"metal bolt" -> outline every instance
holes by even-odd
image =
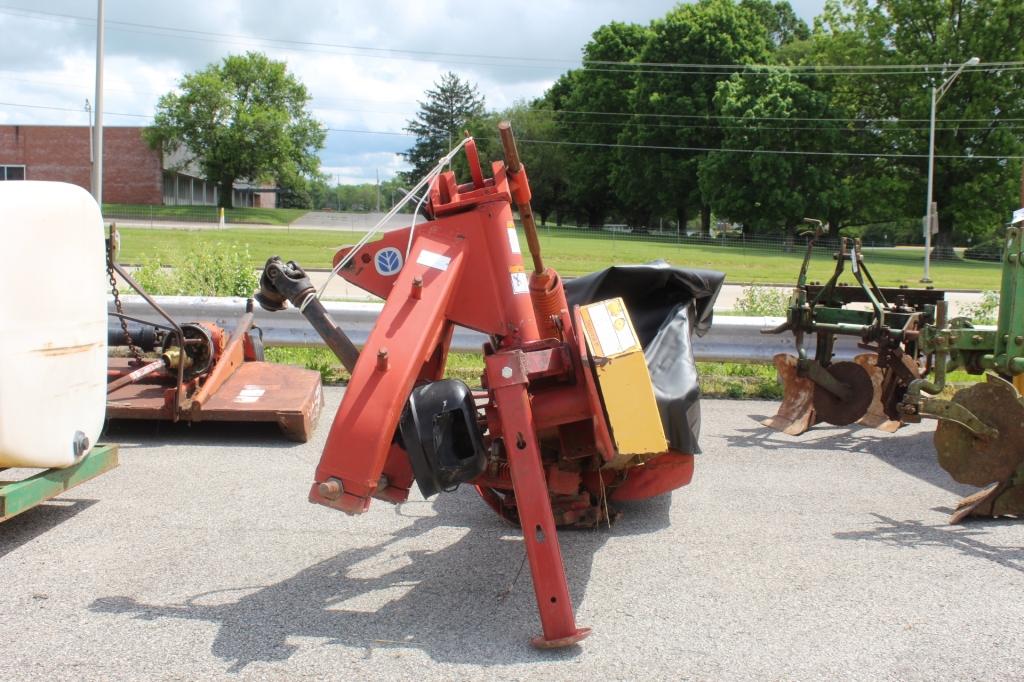
[[[418,300],[422,298],[423,284],[423,280],[421,276],[416,276],[412,281],[412,286],[411,297]]]
[[[1024,336],[1017,335],[1014,340],[1015,345],[1020,345],[1024,344]]]
[[[506,379],[510,379],[513,375],[513,370],[510,366],[502,367],[501,373],[502,377]]]
[[[978,334],[974,334],[971,338],[972,343],[977,344],[983,343],[984,337]]]
[[[73,454],[75,459],[80,458],[88,449],[90,445],[90,439],[81,431],[76,431],[74,436],[73,445]]]
[[[387,371],[389,367],[388,355],[388,351],[386,347],[382,347],[378,350],[377,357],[377,369],[380,371]]]
[[[339,499],[343,493],[343,487],[342,482],[335,478],[331,478],[318,484],[318,494],[325,499],[333,501]]]

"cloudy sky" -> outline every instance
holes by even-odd
[[[106,0],[105,125],[146,125],[160,95],[174,88],[181,76],[230,54],[256,49],[283,61],[311,90],[314,113],[331,130],[321,157],[324,171],[344,183],[373,181],[378,170],[383,180],[406,167],[397,153],[409,148],[411,138],[398,134],[413,115],[424,92],[448,69],[477,84],[489,107],[501,109],[514,101],[540,96],[559,74],[579,64],[580,49],[597,27],[613,20],[644,23],[663,15],[676,4],[674,0],[528,0],[518,3],[473,3],[436,0],[430,2],[293,0],[288,3],[264,0],[180,0],[170,3]],[[94,97],[97,0],[0,0],[0,124],[87,124],[85,101]],[[825,0],[790,0],[799,15],[810,22]]]

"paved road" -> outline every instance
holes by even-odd
[[[844,679],[1021,679],[1024,611],[1024,525],[1004,520],[950,528],[944,519],[963,490],[936,466],[927,429],[916,425],[891,436],[863,429],[818,428],[801,439],[768,433],[752,420],[773,410],[768,402],[705,401],[705,447],[694,483],[668,497],[629,505],[613,529],[562,533],[561,540],[578,618],[595,632],[579,649],[536,652],[526,642],[538,629],[528,571],[515,579],[524,554],[517,532],[496,519],[469,490],[395,507],[377,503],[362,517],[347,517],[304,501],[329,419],[320,425],[315,442],[296,446],[263,429],[118,427],[109,437],[122,443],[122,466],[55,501],[0,526],[2,679],[200,679],[236,676],[257,679]],[[340,389],[329,389],[328,416],[340,398]]]
[[[295,228],[316,229],[331,229],[353,231],[366,231],[374,227],[387,213],[372,213],[312,211],[305,214],[290,225]],[[398,214],[390,219],[383,228],[386,231],[408,227],[411,222],[411,214]],[[425,220],[421,214],[417,222],[421,223]]]

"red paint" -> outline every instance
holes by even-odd
[[[604,491],[631,499],[684,485],[692,474],[692,457],[663,455],[630,472],[596,470],[616,455],[585,342],[579,334],[579,310],[569,311],[558,275],[550,269],[534,274],[526,288],[522,257],[510,235],[512,199],[529,201],[530,191],[525,171],[508,175],[503,162],[492,163],[492,177],[484,179],[472,141],[465,147],[473,181],[459,185],[450,171],[439,176],[430,186],[429,220],[417,225],[407,254],[412,228],[388,232],[359,250],[340,273],[347,280],[387,301],[363,350],[333,424],[310,491],[310,500],[351,513],[365,512],[374,496],[392,502],[404,500],[414,479],[403,450],[392,442],[403,409],[414,384],[442,378],[454,324],[489,334],[493,341],[485,346],[484,391],[474,396],[484,403],[485,443],[492,453],[487,470],[473,481],[485,502],[500,515],[522,526],[543,633],[534,643],[542,647],[567,646],[587,636],[589,629],[576,626],[555,526],[595,524],[601,517]],[[340,479],[345,493],[330,501],[318,495],[319,482]],[[350,252],[345,248],[335,255],[335,265]],[[402,255],[401,270],[394,267],[396,251]]]

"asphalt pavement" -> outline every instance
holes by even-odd
[[[351,517],[306,502],[308,487],[342,389],[334,389],[314,440],[306,445],[285,441],[270,427],[116,425],[106,438],[121,445],[121,467],[0,526],[0,642],[0,678],[12,680],[45,679],[445,679],[825,679],[1024,679],[1024,524],[999,520],[950,527],[945,520],[965,487],[954,484],[935,462],[929,425],[910,426],[893,435],[861,428],[817,427],[799,439],[770,432],[754,421],[774,411],[773,403],[704,400],[703,448],[693,484],[668,496],[622,506],[623,516],[612,528],[559,534],[578,622],[595,630],[580,646],[558,651],[535,651],[527,641],[540,630],[519,532],[498,520],[468,488],[396,507],[378,502],[363,516]]]

